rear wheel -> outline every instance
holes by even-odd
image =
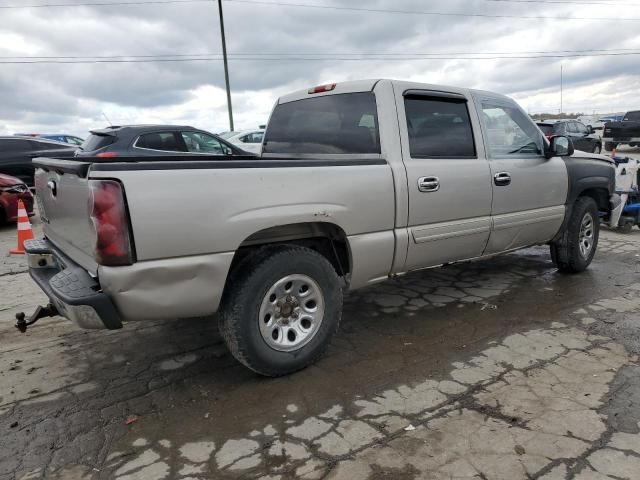
[[[231,275],[221,304],[219,328],[233,356],[250,369],[264,376],[281,376],[297,371],[315,362],[326,350],[339,325],[342,309],[342,291],[339,278],[333,267],[325,257],[313,250],[297,246],[276,246],[260,249],[241,262]]]
[[[595,201],[589,197],[579,197],[573,207],[566,231],[560,241],[551,244],[551,256],[559,271],[566,273],[578,273],[583,271],[589,266],[596,252],[599,236],[599,226],[598,209]]]

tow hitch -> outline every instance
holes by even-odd
[[[15,326],[20,332],[25,333],[28,327],[36,323],[39,319],[48,317],[52,317],[58,315],[58,311],[56,307],[50,303],[46,306],[38,306],[34,313],[27,320],[24,312],[20,312],[16,314],[16,322]]]

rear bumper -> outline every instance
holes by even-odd
[[[99,283],[82,268],[76,264],[58,250],[46,239],[25,241],[24,245],[29,267],[29,273],[33,279],[49,298],[61,315],[76,323],[79,327],[89,329],[118,329],[122,327],[120,315],[109,297],[101,291]]]

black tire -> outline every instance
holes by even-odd
[[[605,144],[604,146],[606,151],[611,151],[617,147],[617,143],[611,142],[605,142]]]
[[[230,275],[222,300],[219,312],[219,329],[232,355],[240,362],[258,374],[271,377],[286,375],[304,368],[314,363],[324,354],[339,326],[342,312],[343,296],[340,280],[334,268],[325,257],[313,250],[295,245],[263,247],[244,259]],[[307,343],[293,351],[280,351],[269,346],[261,334],[259,313],[263,301],[273,284],[290,275],[304,275],[313,279],[319,287],[324,299],[324,314],[317,330]]]
[[[594,145],[592,153],[596,154],[600,154],[602,150],[601,145],[599,144],[595,144],[597,145]]]
[[[599,221],[597,204],[591,197],[579,197],[572,209],[571,215],[565,231],[561,239],[552,243],[550,247],[552,260],[560,272],[567,273],[579,273],[584,271],[590,264],[594,256],[597,249],[599,236]],[[581,242],[580,237],[582,224],[587,215],[591,215],[591,246],[586,255],[583,254],[580,247]]]

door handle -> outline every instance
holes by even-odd
[[[511,181],[511,177],[510,173],[506,172],[499,172],[494,175],[494,182],[496,186],[506,186],[510,185]]]
[[[432,177],[420,177],[418,180],[418,188],[420,192],[434,192],[439,190],[440,186],[439,178],[431,176]]]

